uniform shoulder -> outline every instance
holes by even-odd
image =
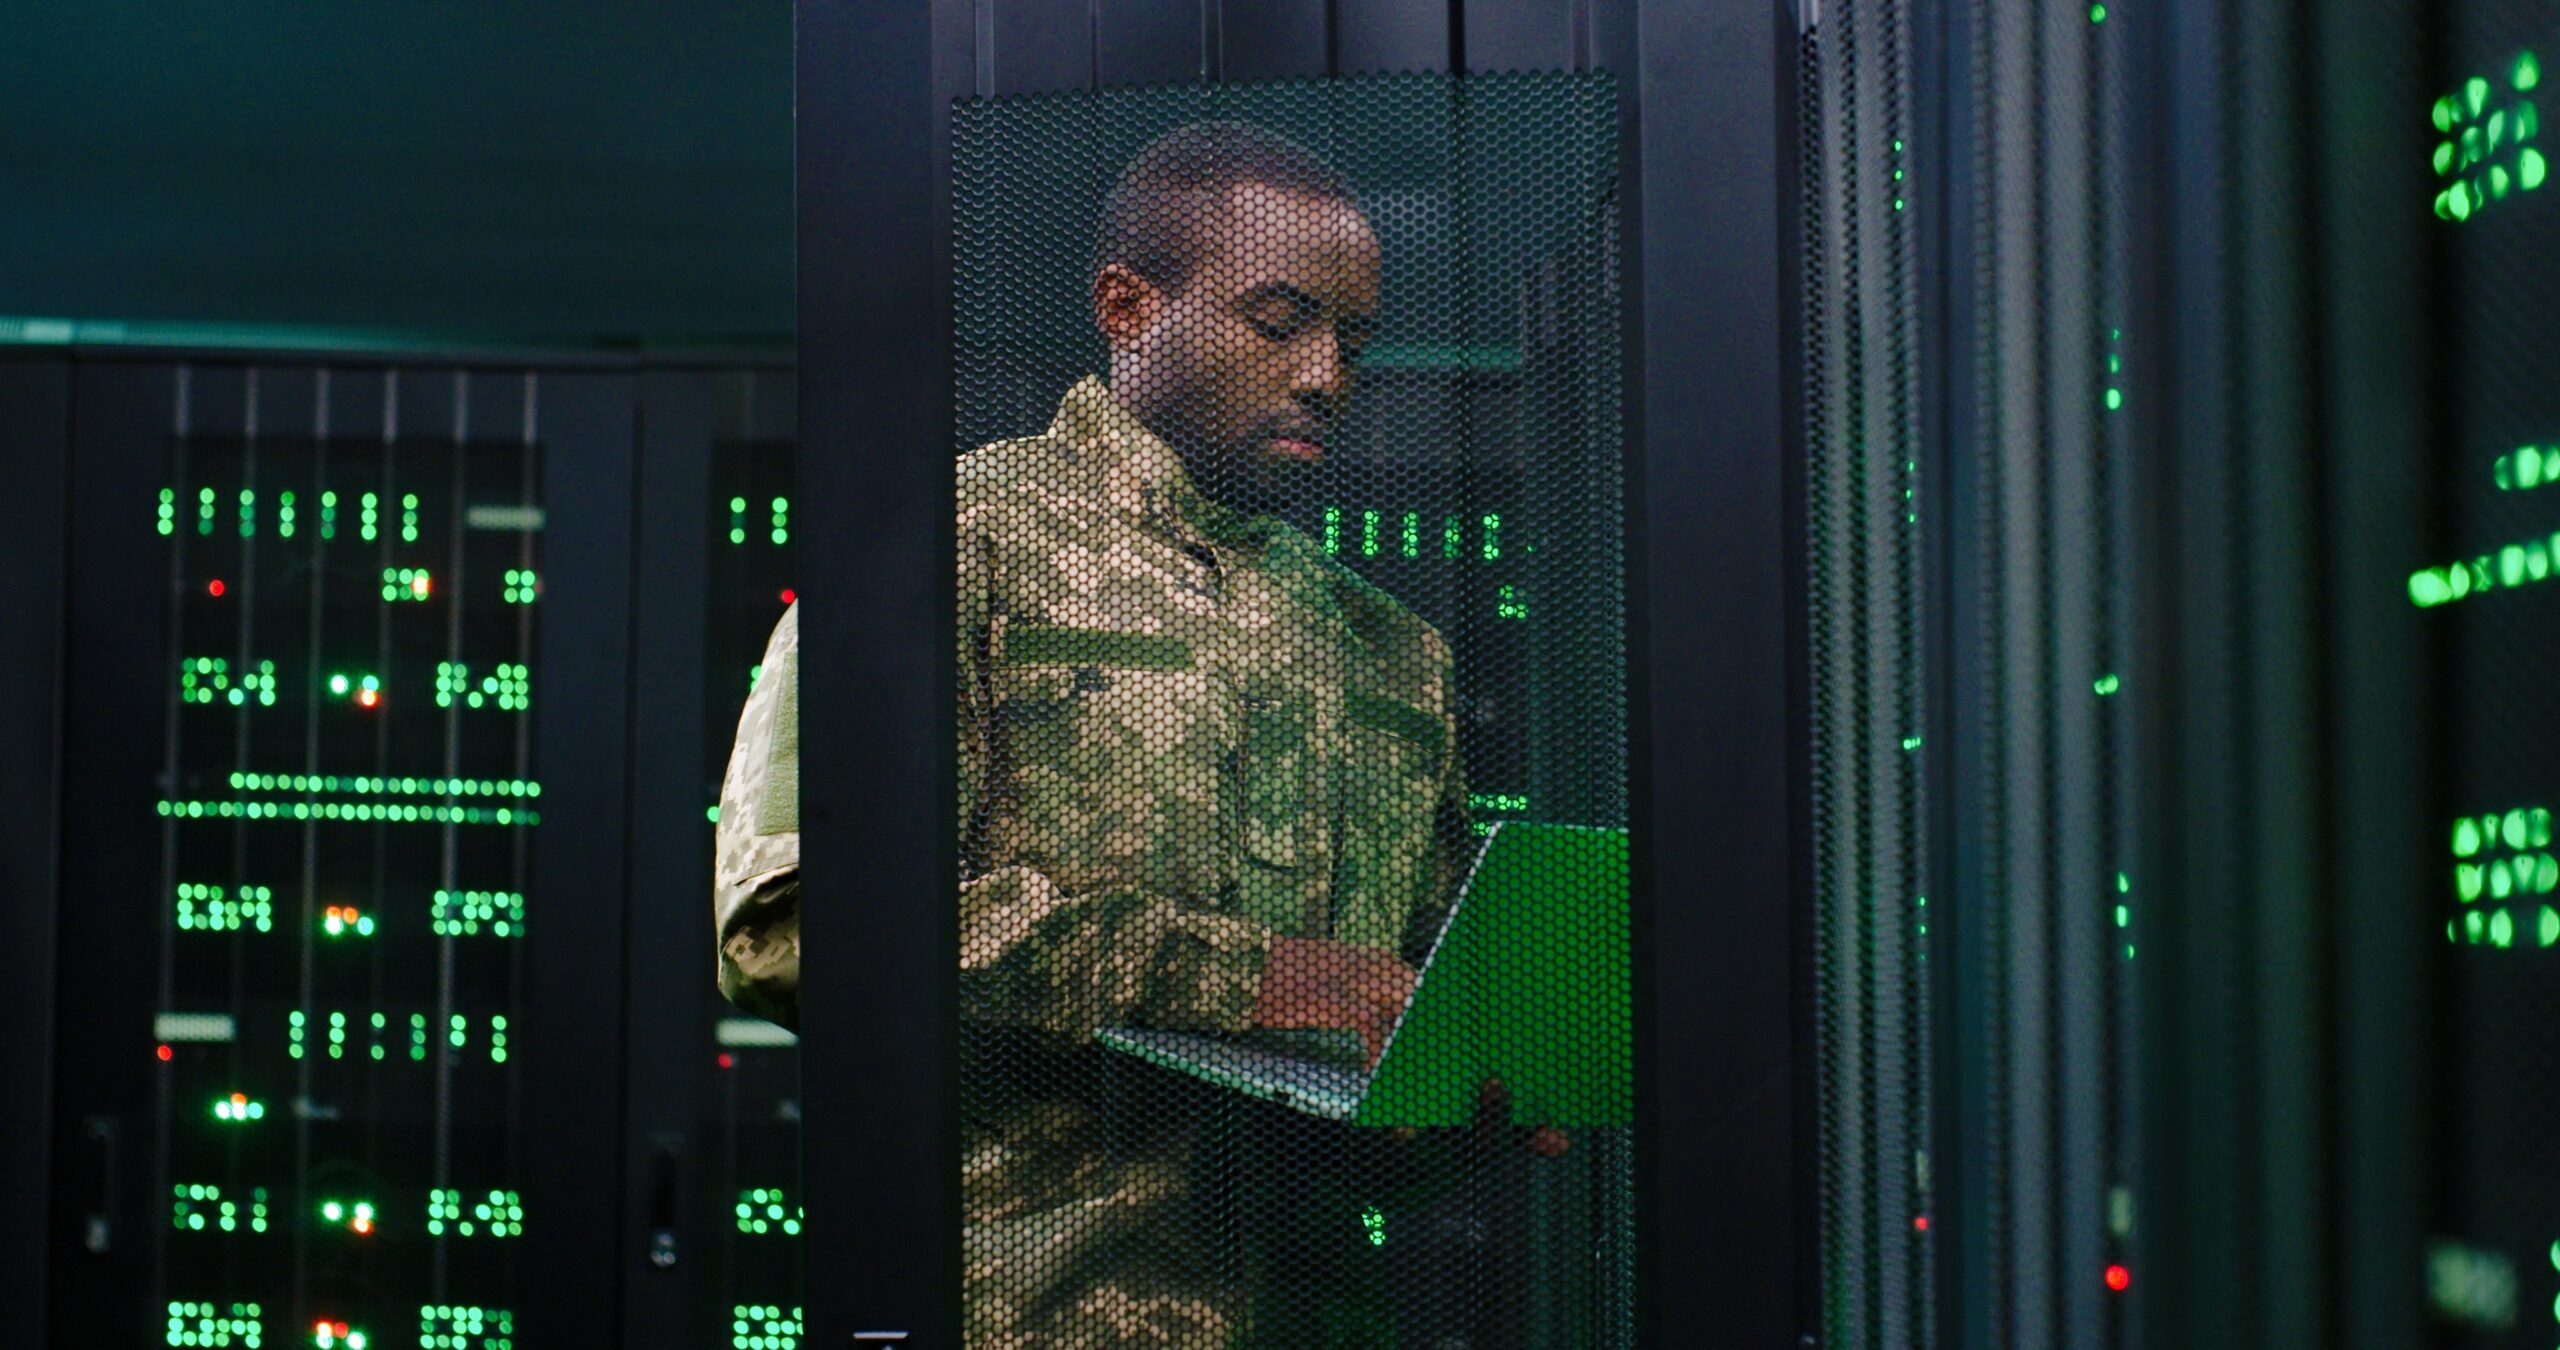
[[[960,456],[956,474],[963,495],[1003,492],[1035,477],[1054,475],[1074,462],[1056,436],[1045,433],[990,442]]]

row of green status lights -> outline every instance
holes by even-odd
[[[494,674],[482,677],[478,689],[471,688],[469,666],[463,663],[441,661],[436,669],[436,705],[449,708],[459,701],[469,708],[477,709],[492,701],[500,711],[524,711],[529,709],[529,667],[520,663],[501,663]]]
[[[252,928],[260,932],[272,932],[275,920],[270,887],[241,887],[238,899],[225,899],[223,887],[181,883],[174,911],[174,922],[181,931],[229,932]],[[438,936],[478,935],[482,922],[490,923],[494,936],[502,938],[523,936],[523,896],[500,892],[436,892],[431,910],[431,930]],[[375,919],[358,906],[335,904],[326,906],[319,925],[325,938],[371,937],[377,929]],[[460,916],[447,918],[449,896]]]
[[[234,895],[217,884],[181,883],[176,888],[174,915],[176,926],[183,931],[237,931],[250,926],[263,933],[273,928],[272,889],[262,886],[241,886]]]
[[[1358,550],[1361,556],[1378,556],[1387,549],[1381,534],[1390,519],[1396,519],[1396,554],[1406,558],[1422,557],[1422,515],[1418,510],[1395,513],[1366,509],[1358,512]],[[1344,507],[1327,505],[1321,512],[1320,544],[1324,553],[1334,557],[1344,553],[1346,521],[1350,518]],[[1463,517],[1451,514],[1441,517],[1439,558],[1456,560],[1465,554]],[[1480,517],[1480,553],[1483,561],[1500,560],[1502,518],[1499,513],[1486,513]]]
[[[2545,537],[2538,537],[2503,546],[2495,553],[2416,570],[2409,577],[2408,595],[2417,608],[2433,608],[2499,589],[2513,589],[2549,580],[2555,573],[2553,558],[2560,553],[2560,531]]]
[[[539,824],[540,815],[528,808],[492,808],[427,805],[319,802],[277,802],[162,799],[156,803],[157,815],[174,819],[216,819],[320,821],[366,823],[486,824],[527,827]]]
[[[489,1059],[496,1064],[508,1060],[509,1021],[504,1014],[492,1014],[489,1019]],[[299,1009],[288,1013],[288,1053],[291,1058],[304,1058],[308,1015]],[[424,1060],[427,1035],[427,1015],[413,1012],[409,1018],[411,1060]],[[342,1058],[349,1024],[345,1011],[329,1013],[330,1057]],[[468,1017],[459,1013],[448,1016],[447,1042],[456,1050],[467,1047]],[[378,1011],[370,1014],[370,1026],[375,1035],[370,1057],[379,1061],[386,1057],[380,1038],[388,1029],[388,1015]]]
[[[218,1186],[182,1184],[173,1185],[172,1228],[183,1231],[204,1231],[210,1223],[218,1232],[237,1232],[244,1222],[251,1233],[265,1233],[268,1229],[268,1190],[263,1187],[253,1188],[247,1214],[242,1216],[238,1202],[223,1197]]]
[[[2512,588],[2549,579],[2554,573],[2554,557],[2560,555],[2560,531],[2549,535],[2502,546],[2496,554],[2414,571],[2409,580],[2409,597],[2418,608],[2435,607],[2501,587]],[[2560,446],[2525,445],[2498,456],[2491,464],[2491,480],[2498,491],[2525,491],[2560,483]]]
[[[805,1332],[803,1310],[798,1305],[786,1310],[777,1305],[733,1304],[733,1350],[795,1350]]]
[[[787,498],[778,496],[771,499],[769,537],[774,545],[785,545],[788,541],[788,523],[789,503]],[[745,522],[748,503],[744,497],[732,497],[729,502],[730,514],[729,538],[733,545],[744,545],[748,533]]]
[[[231,706],[245,706],[253,697],[260,706],[273,706],[276,701],[277,680],[273,661],[261,661],[255,670],[243,671],[235,681],[226,658],[216,657],[181,658],[179,665],[179,698],[182,703],[211,704],[224,695]]]
[[[420,1308],[420,1350],[511,1350],[512,1314],[510,1310],[466,1305],[427,1305]]]
[[[2506,949],[2514,947],[2519,936],[2517,919],[2513,907],[2485,911],[2474,908],[2446,922],[2446,938],[2451,944]],[[2560,910],[2544,904],[2533,915],[2535,945],[2540,948],[2560,947]]]
[[[426,1057],[427,1019],[424,1013],[412,1013],[409,1018],[409,1059],[422,1062]],[[291,1058],[299,1059],[305,1057],[306,1015],[297,1009],[289,1013],[288,1038],[288,1053]],[[333,1011],[330,1015],[329,1056],[334,1059],[344,1057],[347,1034],[346,1013]],[[388,1058],[381,1036],[389,1028],[386,1013],[374,1012],[369,1021],[375,1036],[369,1048],[371,1058],[379,1062]]]
[[[2550,809],[2537,806],[2520,806],[2501,812],[2496,811],[2457,817],[2452,824],[2448,841],[2451,855],[2457,858],[2469,858],[2502,846],[2517,851],[2550,847],[2553,840],[2553,815]]]
[[[756,1188],[741,1192],[735,1208],[737,1230],[744,1234],[766,1234],[778,1227],[784,1235],[799,1235],[805,1214],[804,1208],[787,1205],[784,1191],[779,1188]]]
[[[174,1300],[167,1303],[166,1344],[173,1347],[220,1347],[237,1345],[253,1349],[263,1343],[262,1304],[252,1302],[229,1304],[227,1309],[206,1301]],[[511,1350],[512,1315],[510,1310],[454,1305],[420,1305],[421,1350]],[[344,1322],[324,1320],[315,1323],[313,1344],[322,1350],[369,1350],[366,1334]]]
[[[2488,105],[2491,83],[2486,77],[2472,76],[2458,90],[2437,99],[2430,110],[2434,129],[2451,138],[2437,143],[2430,160],[2437,176],[2457,179],[2435,195],[2434,210],[2441,219],[2464,221],[2488,203],[2506,197],[2511,189],[2536,190],[2548,177],[2548,163],[2539,150],[2524,144],[2538,133],[2538,115],[2532,101],[2519,99],[2512,106],[2491,110]],[[2512,61],[2506,81],[2517,95],[2538,86],[2538,60],[2527,50]],[[2516,150],[2514,168],[2491,162],[2501,147]]]
[[[468,796],[539,798],[542,794],[541,784],[534,780],[252,773],[235,771],[227,776],[230,788],[254,792],[342,792],[359,795],[414,795],[451,798]]]
[[[277,494],[277,534],[283,538],[294,538],[298,522],[296,493],[288,489]],[[380,503],[377,493],[365,492],[360,497],[360,539],[369,542],[378,538]],[[160,488],[156,526],[161,536],[175,535],[178,494],[173,487]],[[197,528],[200,535],[214,534],[219,494],[210,486],[198,490]],[[238,534],[244,538],[254,537],[256,530],[256,490],[243,488],[238,493]],[[419,499],[416,494],[402,494],[402,541],[415,543],[418,539]],[[321,493],[321,539],[335,539],[338,495],[334,490]]]
[[[463,1212],[461,1193],[457,1190],[437,1188],[429,1192],[429,1216],[425,1225],[430,1236],[444,1236],[449,1225],[456,1236],[503,1238],[522,1235],[524,1213],[519,1192],[494,1188],[474,1202],[468,1217]]]
[[[229,1304],[226,1310],[210,1302],[180,1300],[167,1303],[167,1345],[175,1347],[218,1347],[239,1344],[254,1349],[262,1342],[261,1305],[254,1302]]]

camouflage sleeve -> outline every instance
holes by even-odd
[[[971,1020],[1033,1026],[1079,1040],[1108,1025],[1142,1025],[1174,1029],[1239,1031],[1249,1026],[1272,933],[1260,925],[1198,909],[1173,898],[1132,891],[1070,897],[1042,872],[1010,866],[970,880],[962,888],[960,921],[963,1015]]]
[[[1175,1029],[1236,1031],[1249,1025],[1272,935],[1262,926],[1207,912],[1177,897],[1134,892],[1070,895],[1044,873],[1022,866],[985,867],[974,857],[992,795],[994,702],[986,679],[993,565],[964,488],[959,556],[960,820],[967,871],[958,898],[962,1012],[970,1021],[1034,1026],[1080,1041],[1106,1025],[1139,1024]]]
[[[800,953],[800,837],[798,829],[797,603],[787,609],[773,632],[739,725],[724,777],[718,814],[715,901],[718,984],[723,995],[740,1008],[791,1027],[797,1027]]]

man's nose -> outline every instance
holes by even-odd
[[[1347,390],[1350,373],[1338,340],[1328,328],[1310,334],[1294,373],[1292,394],[1308,411],[1329,422],[1337,411]]]

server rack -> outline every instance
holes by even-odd
[[[806,1085],[812,1131],[868,1146],[810,1153],[812,1337],[956,1344],[960,1316],[950,803],[953,797],[949,446],[953,443],[950,105],[958,97],[1162,82],[1239,81],[1391,70],[1611,69],[1619,78],[1630,517],[1640,1022],[1643,1338],[1667,1345],[1701,1333],[1778,1344],[1805,1327],[1809,1231],[1798,1221],[1800,1072],[1792,1045],[1803,988],[1796,935],[1802,785],[1790,730],[1802,690],[1788,659],[1792,589],[1788,328],[1792,13],[1777,5],[1633,7],[1563,3],[1120,6],[1065,3],[931,4],[884,13],[833,2],[799,7],[802,492],[815,516],[844,525],[811,545],[802,736],[809,761],[880,766],[864,779],[802,783],[807,875],[864,878],[862,915],[813,907],[806,922],[821,957],[803,994],[807,1033],[831,1067]]]
[[[741,1308],[797,1305],[796,1223],[737,1216],[745,1191],[797,1202],[796,1054],[787,1035],[727,1019],[707,970],[708,804],[742,688],[789,558],[768,492],[755,564],[728,558],[734,492],[789,481],[789,366],[770,358],[384,346],[242,330],[167,341],[128,329],[120,342],[21,347],[0,361],[5,411],[30,490],[12,496],[14,576],[28,584],[29,660],[9,777],[28,1008],[9,1039],[35,1172],[10,1237],[25,1249],[15,1328],[30,1344],[335,1343],[700,1343],[728,1337]]]

